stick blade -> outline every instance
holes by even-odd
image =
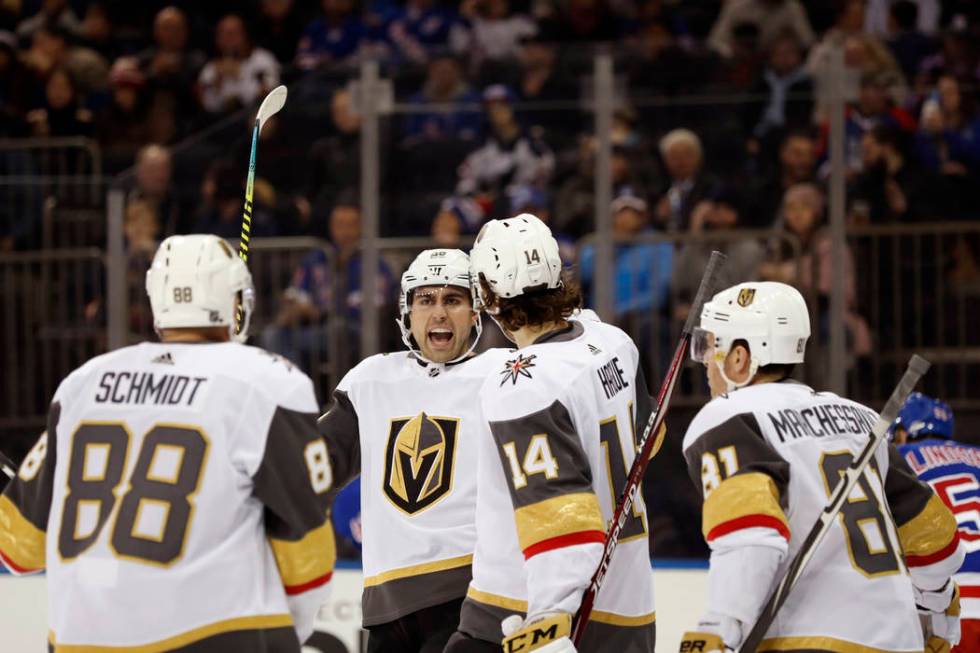
[[[287,86],[281,85],[271,91],[264,99],[259,108],[256,119],[259,124],[259,131],[266,121],[281,110],[285,103],[287,96]]]

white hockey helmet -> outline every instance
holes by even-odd
[[[532,291],[560,288],[562,283],[561,278],[562,263],[557,242],[546,224],[532,214],[524,213],[512,218],[488,221],[482,228],[470,253],[473,278],[481,304],[487,306],[478,280],[484,279],[494,294],[503,298],[513,298]]]
[[[710,301],[705,303],[700,318],[700,325],[692,335],[691,355],[698,362],[704,362],[704,357],[712,346],[721,361],[735,342],[742,339],[747,342],[751,358],[750,381],[759,367],[771,364],[792,364],[804,362],[806,344],[811,332],[809,315],[806,303],[799,291],[789,285],[775,282],[747,282],[731,287],[716,294]],[[730,382],[730,389],[741,386]]]
[[[453,286],[465,289],[473,296],[470,269],[470,257],[460,249],[440,249],[425,250],[416,257],[402,275],[399,299],[399,317],[397,321],[401,334],[403,343],[419,358],[430,363],[423,355],[411,332],[410,317],[412,294],[417,288],[428,286]],[[476,307],[477,320],[474,326],[475,330],[471,343],[467,350],[449,363],[461,360],[470,354],[476,346],[482,333],[482,320]]]
[[[163,329],[226,326],[235,340],[243,343],[246,339],[250,320],[254,306],[254,291],[251,276],[245,264],[222,238],[209,234],[170,236],[160,244],[146,276],[146,290],[149,297],[157,332]],[[236,298],[240,298],[243,314],[240,334],[234,334],[236,318]]]

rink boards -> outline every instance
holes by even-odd
[[[706,566],[700,562],[668,562],[658,565],[653,573],[657,596],[658,650],[666,651],[677,650],[681,634],[685,630],[694,626],[703,609],[707,580]],[[44,576],[16,577],[4,574],[0,576],[0,630],[3,634],[3,653],[42,653],[46,652],[46,582]],[[335,571],[330,599],[321,609],[315,634],[304,648],[304,653],[359,653],[362,640],[360,602],[362,575],[359,567],[343,564]]]

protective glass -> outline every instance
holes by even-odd
[[[715,335],[710,331],[696,326],[692,333],[690,345],[690,354],[693,361],[700,364],[706,364],[710,361],[707,357],[715,354]]]

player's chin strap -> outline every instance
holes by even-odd
[[[744,381],[739,383],[730,379],[725,372],[724,367],[724,361],[726,357],[715,356],[714,362],[722,378],[726,385],[726,393],[730,393],[749,384],[755,376],[758,369],[758,361],[753,356],[750,360],[750,365],[749,372]]]

